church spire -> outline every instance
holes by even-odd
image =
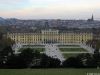
[[[94,17],[92,13],[92,17],[91,20],[94,21]]]
[[[90,22],[93,22],[94,20],[94,18],[93,13],[91,18],[86,21]]]

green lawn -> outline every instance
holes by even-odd
[[[77,53],[71,53],[73,54],[69,53],[70,54],[63,53],[64,58],[75,57],[80,54],[79,53],[75,54]]]
[[[33,49],[38,51],[41,52],[45,51],[45,48],[33,48]]]
[[[99,70],[95,69],[1,69],[0,71],[0,75],[89,75],[87,73],[99,73],[100,75],[100,68]],[[92,75],[93,75],[94,74],[92,74]]]
[[[25,47],[44,47],[46,45],[22,45]]]
[[[58,45],[58,47],[81,47],[78,45]]]
[[[42,52],[46,49],[44,48],[31,48],[34,50],[38,50],[36,51]],[[21,51],[26,48],[22,48],[18,51]]]
[[[76,52],[76,51],[79,52],[86,52],[88,51],[82,48],[58,48],[63,52],[73,52],[71,51]]]

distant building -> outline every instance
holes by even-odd
[[[86,43],[88,40],[92,40],[93,39],[93,35],[92,32],[80,31],[75,31],[77,32],[73,31],[63,31],[52,29],[46,29],[48,30],[44,29],[46,30],[41,30],[41,32],[26,33],[22,32],[17,32],[7,33],[7,37],[11,38],[13,40],[17,43],[24,44],[40,44],[55,43],[65,44],[70,43]]]
[[[100,40],[100,30],[93,28],[93,32],[92,30],[93,34],[93,39],[98,40]]]
[[[94,18],[93,13],[91,19],[88,19],[88,22],[93,22],[94,20]]]
[[[46,19],[44,26],[45,24],[45,29],[48,29],[49,27],[48,21]]]

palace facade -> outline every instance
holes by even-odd
[[[40,32],[11,32],[7,33],[7,37],[12,39],[13,40],[17,43],[24,44],[40,44],[55,43],[59,43],[63,44],[70,43],[85,43],[89,40],[92,40],[93,38],[93,33],[92,32],[80,31],[62,31],[54,29],[49,29],[45,30],[40,30]]]

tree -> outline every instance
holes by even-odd
[[[63,62],[63,67],[64,67],[77,68],[78,68],[82,67],[82,63],[81,60],[75,57],[71,57],[67,59]]]
[[[95,39],[87,41],[87,43],[86,44],[91,46],[95,49],[100,49],[100,40]]]
[[[79,58],[80,60],[81,61],[84,68],[91,68],[95,67],[95,63],[93,59],[93,55],[88,53],[84,53],[86,54],[81,54],[77,56],[78,60]]]
[[[25,63],[27,67],[29,67],[33,65],[34,65],[35,61],[34,63],[33,61],[39,58],[40,54],[38,51],[28,48],[26,49],[24,49],[19,56],[21,57],[19,58],[23,58],[22,59]]]
[[[52,58],[44,54],[43,54],[41,58],[41,63],[40,64],[42,68],[55,68],[60,67],[61,62],[60,61],[59,59]]]
[[[3,67],[11,55],[13,55],[13,51],[12,48],[11,48],[14,43],[14,41],[9,38],[7,38],[5,34],[1,32],[0,33],[0,67]]]
[[[7,46],[9,47],[5,47],[1,52],[0,50],[0,65],[1,69],[3,67],[5,67],[5,65],[10,57],[13,56],[13,51],[11,47],[12,46]]]
[[[100,67],[100,54],[99,49],[97,49],[94,51],[93,58],[95,63],[93,64],[97,67]]]
[[[10,57],[7,62],[6,64],[6,68],[15,69],[19,68],[17,69],[19,69],[27,67],[26,66],[26,64],[25,63],[19,55],[15,55],[11,57]]]
[[[63,62],[63,66],[65,67],[69,67],[80,68],[90,68],[95,67],[95,64],[92,54],[86,53],[84,54],[80,54],[75,57],[71,57],[67,59]]]
[[[37,65],[39,63],[37,62],[41,60],[37,60],[40,59],[40,53],[37,51],[33,49],[27,48],[28,49],[23,49],[20,54],[16,55],[15,55],[8,60],[7,65],[8,68],[30,68]]]

